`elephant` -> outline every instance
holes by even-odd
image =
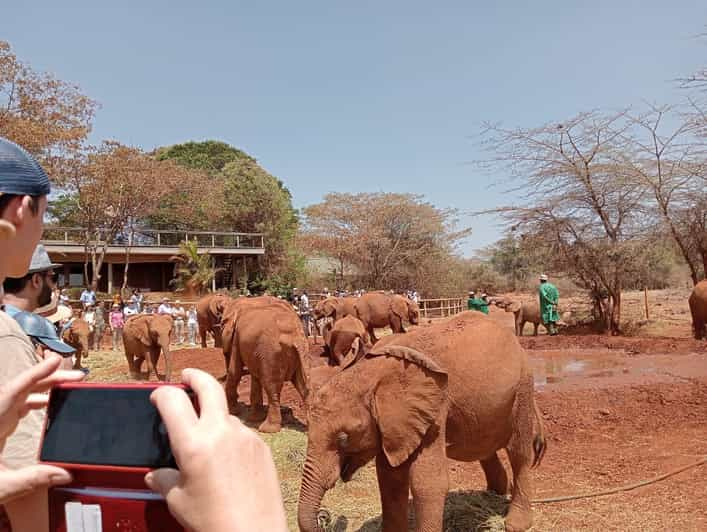
[[[382,506],[383,532],[407,530],[408,493],[412,493],[417,531],[441,531],[445,497],[449,486],[447,458],[460,461],[480,461],[490,490],[506,495],[511,485],[497,454],[498,450],[506,448],[513,474],[512,494],[505,530],[527,530],[532,524],[530,469],[540,464],[546,449],[543,423],[534,400],[533,375],[525,352],[512,332],[481,313],[468,310],[440,323],[383,338],[367,351],[364,346],[327,380],[328,374],[321,375],[322,388],[312,391],[308,401],[308,441],[298,506],[298,525],[303,532],[320,531],[317,515],[323,496],[338,480],[349,481],[356,470],[375,459]]]
[[[264,388],[268,401],[267,415],[258,428],[262,432],[277,432],[281,430],[280,394],[285,381],[292,382],[304,402],[308,396],[310,363],[307,341],[299,318],[293,309],[270,303],[260,304],[243,304],[236,306],[232,303],[227,312],[223,331],[224,351],[230,353],[225,386],[228,402],[232,412],[237,411],[238,389],[244,365],[248,367],[251,377],[249,421],[256,421],[261,417],[263,404],[262,393]]]
[[[312,311],[313,317],[317,320],[329,317],[336,321],[346,316],[356,316],[354,306],[358,299],[357,297],[338,297],[330,296],[318,302],[314,307]]]
[[[62,340],[76,349],[73,368],[76,369],[81,369],[81,361],[82,357],[88,358],[91,335],[89,324],[84,320],[80,318],[74,318],[69,323],[68,327],[64,328],[61,335]]]
[[[538,336],[538,328],[542,321],[539,305],[538,301],[530,302],[523,302],[515,300],[505,299],[501,299],[494,302],[499,307],[504,308],[506,312],[513,312],[515,316],[515,331],[517,336],[522,336],[525,323],[529,322],[533,324],[534,328],[533,336]]]
[[[299,321],[299,317],[291,304],[282,299],[270,296],[259,296],[255,297],[239,297],[235,299],[231,299],[224,305],[221,324],[221,337],[226,370],[228,370],[231,355],[235,321],[240,312],[246,309],[276,306],[296,317]]]
[[[333,324],[330,328],[326,328],[323,334],[325,342],[326,350],[332,361],[337,365],[341,365],[345,357],[349,352],[355,339],[358,339],[368,345],[371,344],[370,337],[363,324],[360,320],[352,316],[346,316]]]
[[[171,365],[170,342],[173,326],[173,321],[171,315],[159,314],[140,314],[131,317],[125,322],[123,333],[123,339],[126,357],[131,377],[136,379],[140,378],[142,364],[145,359],[145,352],[149,353],[149,361],[147,367],[147,381],[150,376],[150,367],[154,371],[155,375],[159,380],[157,369],[160,352],[164,352],[166,370],[165,380],[170,382],[171,374]]]
[[[211,332],[214,338],[214,347],[222,348],[221,329],[222,314],[226,305],[231,299],[226,295],[219,293],[213,293],[205,296],[198,301],[196,305],[197,318],[202,348],[206,348],[207,333]]]
[[[354,305],[356,316],[364,325],[374,344],[377,340],[374,329],[389,326],[394,333],[404,333],[403,321],[407,320],[416,325],[419,319],[419,309],[417,304],[401,296],[377,292],[363,294]]]
[[[706,329],[707,323],[707,279],[699,282],[694,288],[688,300],[689,306],[691,311],[693,327],[693,331],[695,339],[702,339],[707,337]]]

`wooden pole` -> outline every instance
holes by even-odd
[[[644,297],[645,311],[645,315],[647,321],[649,318],[648,296],[647,293],[647,287],[644,287]]]

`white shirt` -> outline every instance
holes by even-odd
[[[190,309],[187,313],[188,320],[188,324],[191,325],[196,325],[197,323],[197,315],[196,310],[192,310]]]
[[[171,315],[173,314],[173,310],[171,306],[167,303],[162,303],[158,308],[158,314],[167,314]]]
[[[135,308],[131,308],[128,306],[126,306],[123,311],[125,317],[126,317],[138,314],[138,310]]]

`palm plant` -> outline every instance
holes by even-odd
[[[199,254],[198,247],[196,239],[179,242],[179,254],[171,257],[170,260],[177,263],[176,277],[172,282],[178,291],[182,291],[187,295],[201,295],[213,280],[218,272],[224,269],[212,267],[212,258],[209,253]]]

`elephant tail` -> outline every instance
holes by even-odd
[[[299,381],[305,391],[305,395],[302,399],[306,401],[310,388],[310,371],[311,361],[310,361],[308,345],[306,338],[302,335],[301,338],[296,338],[293,344],[294,349],[297,353],[299,363],[295,375],[295,379]]]
[[[533,395],[531,393],[531,398],[536,428],[537,431],[533,439],[533,448],[534,456],[532,466],[533,468],[538,467],[541,463],[547,449],[547,444],[544,427],[544,424],[536,402]]]

